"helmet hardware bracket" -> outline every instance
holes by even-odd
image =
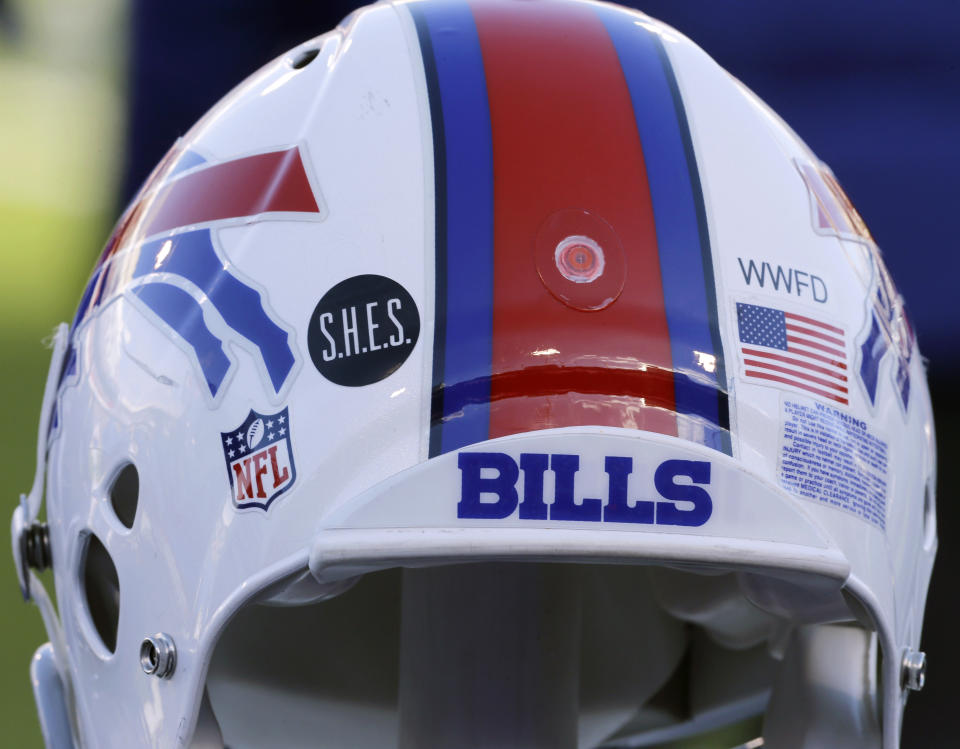
[[[926,653],[911,649],[907,649],[904,653],[902,662],[901,681],[901,688],[914,691],[920,691],[924,688],[927,663]]]

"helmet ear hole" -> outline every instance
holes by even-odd
[[[128,463],[122,469],[115,479],[110,490],[110,499],[115,515],[126,528],[132,528],[136,514],[138,504],[139,484],[139,478],[137,469],[132,463]]]
[[[292,60],[290,64],[293,69],[302,69],[311,63],[318,55],[320,51],[318,48],[310,48],[302,51]]]
[[[119,582],[115,564],[101,541],[92,532],[88,537],[81,563],[81,577],[86,605],[93,624],[104,645],[111,653],[115,652],[119,614]]]

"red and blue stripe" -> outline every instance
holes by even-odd
[[[436,315],[430,450],[432,456],[497,436],[545,428],[584,425],[618,426],[683,436],[730,453],[729,420],[710,243],[698,171],[682,99],[659,34],[633,13],[593,3],[456,1],[409,3],[422,50],[433,127],[436,206]],[[541,283],[533,257],[538,229],[548,217],[566,208],[585,211],[613,227],[627,260],[623,291],[613,305],[587,312],[563,304]]]

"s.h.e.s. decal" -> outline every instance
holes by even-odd
[[[397,370],[406,360],[417,342],[420,330],[419,312],[413,299],[403,286],[387,277],[368,274],[346,279],[327,291],[314,309],[308,328],[308,348],[313,362],[320,373],[330,381],[343,386],[363,386],[382,380]]]
[[[711,482],[711,462],[673,459],[662,461],[650,475],[640,475],[633,479],[635,483],[649,484],[651,480],[658,499],[635,499],[629,495],[638,488],[630,486],[630,478],[634,471],[634,459],[628,456],[605,456],[603,468],[607,475],[607,498],[577,497],[575,479],[580,467],[580,455],[571,454],[522,453],[518,462],[508,454],[497,452],[459,452],[458,465],[461,472],[461,490],[456,512],[459,518],[486,519],[504,519],[517,513],[520,520],[541,520],[670,525],[694,527],[703,525],[710,519],[713,509],[712,498],[704,487]],[[544,496],[545,472],[553,471],[555,492],[552,503]],[[652,491],[640,489],[639,496],[652,496]]]
[[[292,487],[297,476],[291,441],[289,413],[287,408],[273,414],[261,414],[251,409],[245,420],[233,430],[221,434],[221,444],[223,451],[234,504],[239,509],[256,508],[266,511],[278,497]]]

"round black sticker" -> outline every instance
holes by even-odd
[[[311,357],[318,371],[330,381],[343,386],[363,386],[385,379],[403,364],[416,344],[420,330],[419,314],[413,298],[401,285],[387,277],[369,274],[357,276],[344,280],[326,292],[315,308],[308,327],[308,346]]]

